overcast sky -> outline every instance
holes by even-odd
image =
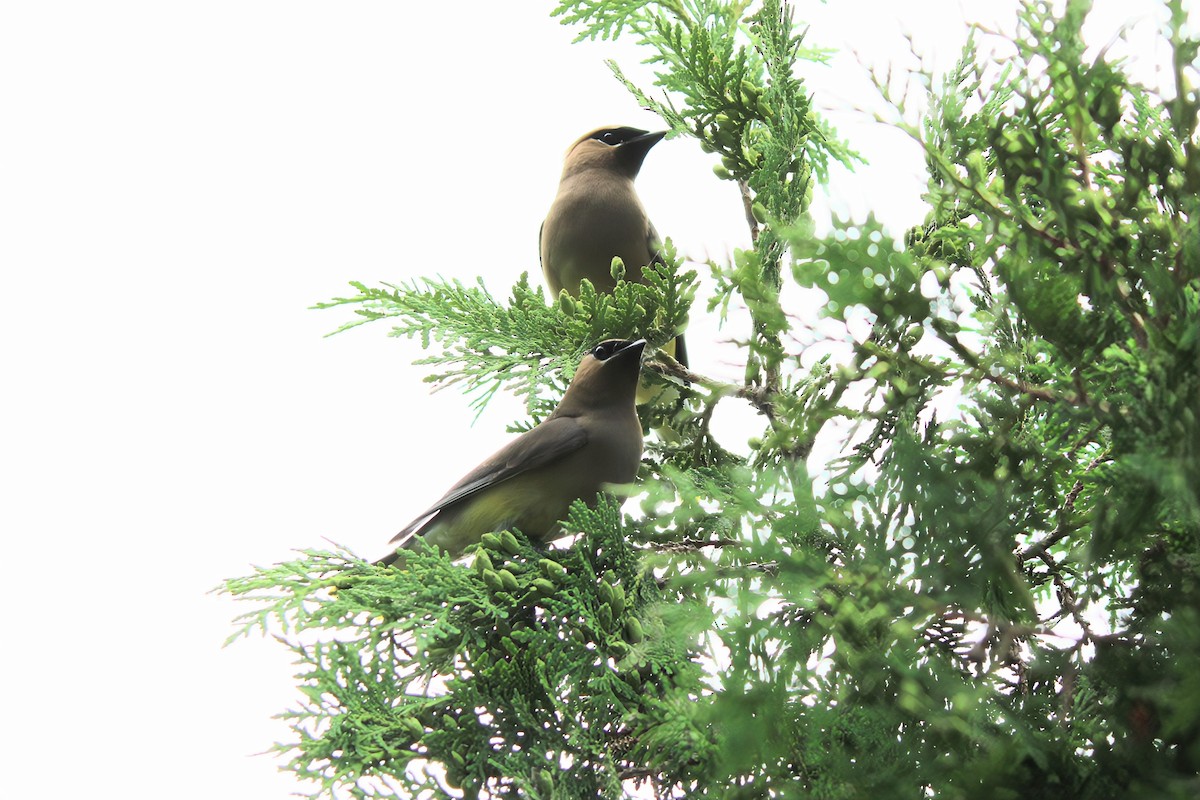
[[[0,345],[5,379],[0,465],[6,608],[1,668],[9,698],[1,731],[0,793],[7,797],[211,798],[282,800],[297,786],[264,751],[289,733],[273,716],[297,700],[287,650],[257,637],[222,650],[236,605],[206,593],[222,580],[332,539],[368,556],[381,555],[390,536],[503,440],[517,406],[502,402],[478,419],[454,390],[432,395],[410,362],[422,354],[416,342],[388,338],[382,324],[323,339],[351,315],[307,307],[350,291],[347,281],[398,281],[426,274],[485,281],[501,297],[525,270],[538,280],[537,229],[555,192],[563,151],[578,134],[606,122],[661,128],[608,73],[605,57],[642,76],[633,42],[570,45],[574,34],[547,16],[552,3],[321,3],[304,0],[46,2],[0,5]],[[924,218],[920,153],[902,138],[846,111],[866,100],[860,67],[847,56],[830,68],[808,69],[819,102],[872,165],[837,177],[820,206],[860,216],[873,209],[897,233]],[[749,242],[737,194],[690,139],[675,139],[653,149],[638,182],[656,226],[692,258],[718,257]],[[801,3],[797,18],[813,20],[809,44],[851,45],[874,63],[908,59],[905,32],[943,65],[957,58],[966,18],[1003,21],[1008,3],[839,1],[828,6]],[[742,332],[717,331],[711,320],[695,319],[689,347],[700,371],[729,371],[729,349],[699,344]],[[1112,3],[1115,25],[1153,5]]]

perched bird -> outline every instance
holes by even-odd
[[[391,542],[410,550],[420,536],[456,557],[485,533],[517,528],[534,540],[547,542],[556,537],[559,524],[576,498],[592,504],[604,484],[630,483],[636,476],[643,448],[643,434],[634,403],[645,340],[604,340],[585,356],[558,406],[547,419],[509,443],[461,479],[441,499],[402,530]],[[403,557],[394,552],[377,563],[390,564]]]
[[[612,270],[613,257],[620,257],[626,267],[626,280],[640,281],[643,266],[661,262],[660,240],[634,189],[634,181],[649,150],[666,135],[667,131],[647,132],[633,127],[606,127],[587,133],[576,141],[567,152],[557,194],[540,229],[540,257],[546,280],[555,298],[564,288],[571,296],[578,296],[580,281],[586,277],[599,292],[611,292],[615,286]],[[665,350],[686,366],[687,360],[682,337]]]

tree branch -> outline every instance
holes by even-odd
[[[746,218],[750,231],[752,244],[757,244],[760,232],[759,224],[753,212],[753,200],[748,183],[744,179],[739,179],[737,183],[742,201]]]

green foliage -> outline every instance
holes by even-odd
[[[500,305],[481,282],[471,288],[458,281],[423,279],[379,288],[353,283],[358,295],[317,304],[319,310],[351,305],[359,318],[338,328],[338,333],[378,319],[393,322],[392,336],[420,339],[423,349],[439,343],[442,351],[416,362],[440,368],[426,379],[442,386],[462,383],[465,392],[476,394],[475,406],[481,410],[495,393],[504,387],[525,398],[531,415],[539,419],[552,411],[583,355],[602,339],[645,337],[652,348],[661,346],[683,330],[696,288],[696,272],[683,269],[669,241],[663,247],[663,263],[645,266],[642,272],[644,283],[618,282],[612,294],[597,293],[585,279],[578,299],[563,295],[557,305],[548,306],[540,288],[532,288],[525,273],[514,287],[507,306]]]
[[[1026,4],[1003,66],[979,61],[973,37],[956,66],[933,85],[921,122],[897,124],[923,146],[929,171],[928,220],[897,242],[877,221],[841,222],[819,237],[804,218],[813,180],[826,180],[828,159],[853,160],[816,115],[794,72],[797,60],[822,56],[803,47],[787,3],[562,1],[554,12],[591,39],[630,34],[651,51],[661,97],[630,87],[676,131],[718,154],[743,197],[755,246],[711,267],[716,289],[708,312],[748,309],[744,381],[727,385],[656,358],[647,369],[675,383],[678,400],[644,411],[671,434],[650,437],[633,515],[576,505],[566,527],[581,534],[567,550],[538,551],[513,533],[490,535],[466,566],[420,551],[401,570],[376,568],[344,553],[315,553],[226,584],[227,591],[258,603],[245,626],[281,633],[299,657],[305,704],[290,714],[298,740],[281,748],[318,796],[447,796],[456,785],[468,796],[657,797],[1194,797],[1200,789],[1200,426],[1200,166],[1196,72],[1200,41],[1188,34],[1181,2],[1167,2],[1173,91],[1142,86],[1080,39],[1089,3]],[[550,304],[522,278],[505,304],[478,287],[428,280],[370,290],[336,302],[434,348],[432,379],[487,397],[503,388],[525,396],[532,419],[550,410],[582,353],[598,339],[640,333],[661,346],[684,325],[696,279],[672,258],[642,284]],[[788,343],[797,316],[788,299],[801,289],[820,295],[823,336],[853,345],[846,358],[805,359]],[[709,425],[719,403],[748,402],[763,418],[745,459],[717,440]],[[836,459],[820,464],[809,456],[819,437],[842,443]],[[910,101],[878,88],[905,121]],[[853,323],[866,317],[870,335],[853,337]]]
[[[1195,642],[1174,620],[1194,607],[1199,524],[1196,409],[1200,407],[1200,362],[1196,342],[1197,261],[1186,257],[1196,236],[1196,96],[1191,92],[1182,136],[1169,102],[1129,80],[1117,65],[1087,57],[1078,32],[1088,4],[1069,2],[1061,20],[1043,3],[1026,6],[1013,58],[998,73],[977,62],[972,40],[920,126],[901,125],[924,145],[931,174],[929,222],[898,244],[875,223],[842,225],[823,241],[795,232],[795,279],[825,292],[825,314],[836,321],[865,309],[876,322],[871,337],[856,347],[851,387],[874,399],[860,419],[871,427],[830,477],[830,493],[817,501],[825,524],[862,547],[864,530],[880,529],[903,569],[896,582],[951,608],[961,627],[947,643],[977,673],[998,726],[983,750],[955,746],[962,770],[928,782],[947,796],[1015,796],[1040,785],[1069,796],[1184,796],[1196,790],[1197,727],[1173,711],[1196,703],[1189,681],[1162,675],[1167,660],[1195,657]],[[1177,28],[1172,34],[1175,51],[1195,52]],[[1175,738],[1159,737],[1167,716],[1179,724]],[[929,724],[951,716],[943,710],[920,715]],[[973,721],[963,746],[987,730]]]
[[[306,703],[286,715],[301,738],[281,747],[299,777],[347,787],[355,797],[388,796],[385,777],[400,780],[407,774],[412,790],[456,786],[473,795],[485,787],[493,796],[590,797],[617,792],[634,732],[655,723],[643,709],[671,691],[696,692],[699,674],[686,649],[686,632],[662,624],[679,606],[666,607],[653,576],[643,571],[627,540],[617,505],[608,501],[592,511],[578,502],[566,522],[567,531],[587,531],[571,550],[541,551],[513,533],[486,536],[469,566],[452,563],[444,554],[427,550],[413,553],[402,570],[372,565],[343,552],[304,552],[305,559],[261,570],[254,576],[227,582],[226,590],[264,606],[242,617],[243,630],[277,631],[292,639],[303,668],[299,676]],[[303,634],[316,628],[335,635],[307,641]],[[428,761],[440,764],[445,772],[421,769]],[[708,616],[701,605],[689,612],[700,620]]]

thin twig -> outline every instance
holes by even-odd
[[[753,212],[753,200],[748,183],[743,179],[739,179],[737,183],[742,200],[745,214],[748,225],[750,229],[752,243],[757,244],[760,232],[759,224]]]
[[[1053,402],[1061,402],[1077,406],[1087,406],[1086,401],[1071,393],[1056,392],[1050,389],[1033,385],[1017,379],[1010,378],[1003,374],[994,373],[983,367],[978,356],[963,345],[952,335],[939,337],[948,345],[974,370],[987,380],[1030,397]]]
[[[1071,533],[1073,529],[1067,526],[1067,518],[1073,512],[1075,504],[1083,487],[1082,476],[1074,483],[1058,513],[1058,522],[1054,532],[1044,539],[1030,545],[1019,555],[1019,559],[1023,562],[1035,557],[1043,557],[1048,554],[1049,548],[1063,539]],[[1084,469],[1084,475],[1093,470],[1107,455],[1107,449],[1095,457]]]
[[[694,372],[668,356],[660,353],[653,359],[645,363],[645,367],[659,374],[704,387],[723,396],[735,396],[748,401],[759,411],[774,420],[774,404],[770,398],[770,392],[763,387],[749,387],[717,380]]]
[[[742,542],[733,539],[723,538],[714,540],[685,538],[677,541],[652,544],[651,549],[657,552],[677,553],[684,552],[696,552],[707,547],[714,547],[719,548],[737,546],[742,546]]]

